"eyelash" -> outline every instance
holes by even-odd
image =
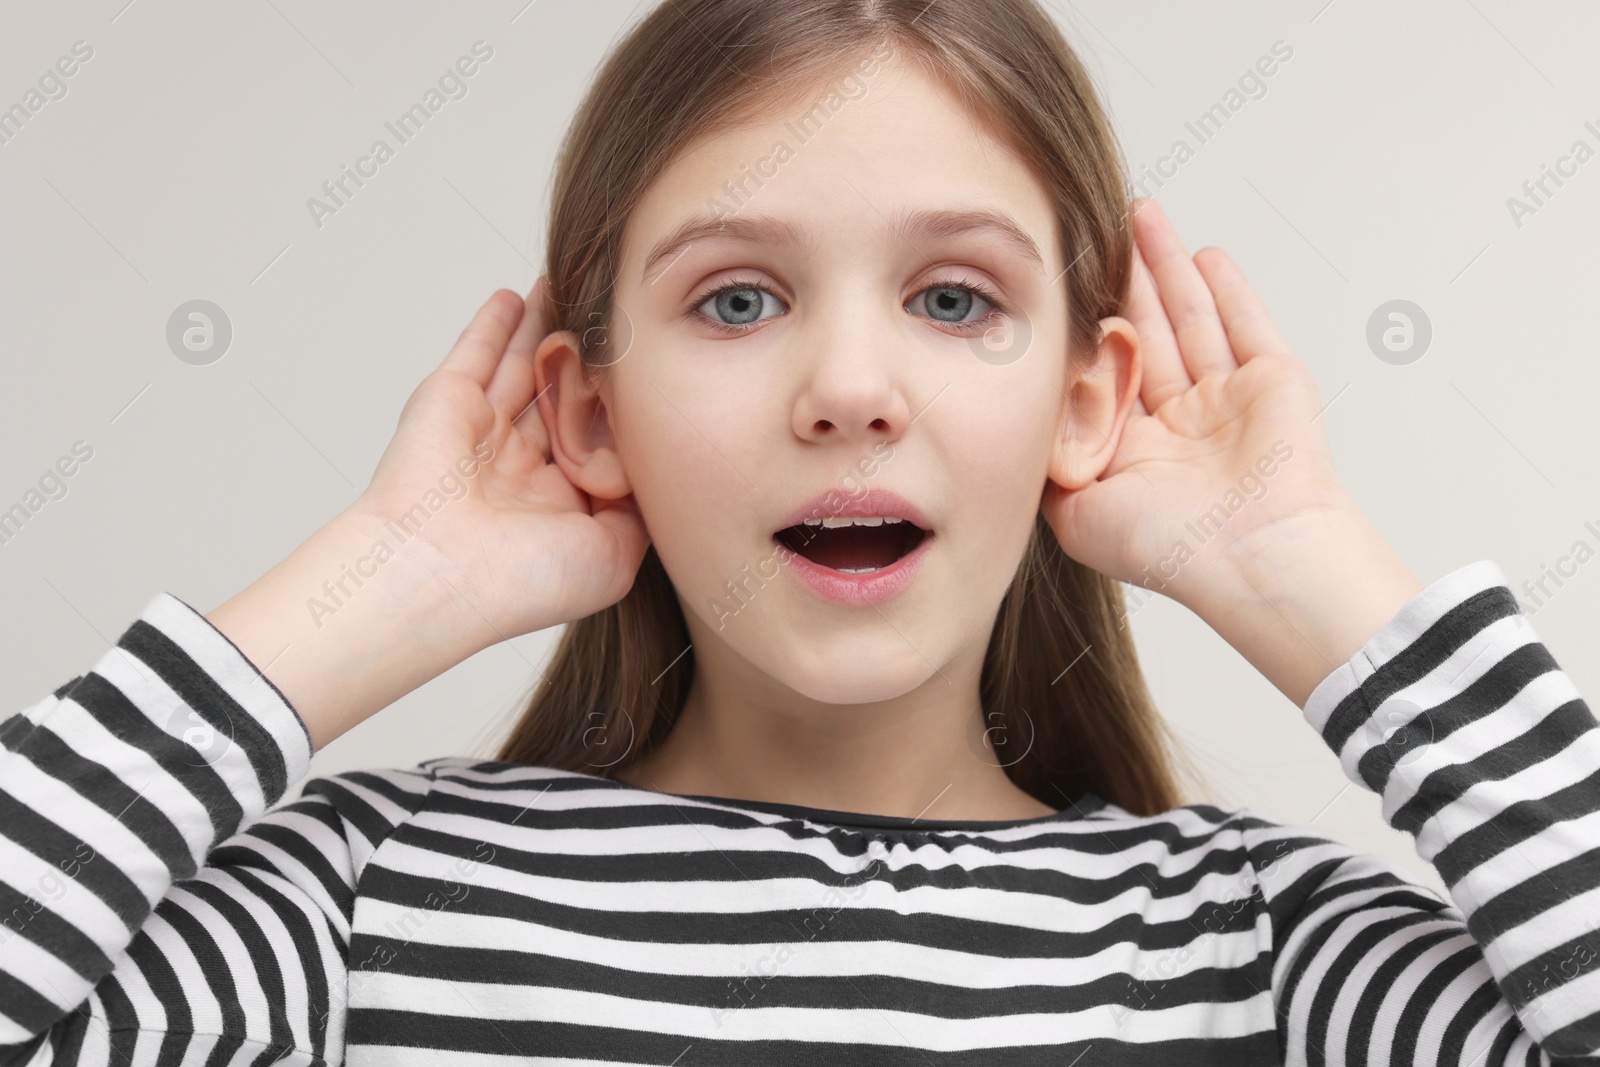
[[[954,289],[970,291],[990,305],[991,311],[981,319],[963,323],[953,323],[940,320],[941,325],[968,333],[981,333],[989,328],[996,317],[1010,313],[1008,308],[989,287],[965,277],[948,276],[936,280],[918,291],[917,296],[938,289]],[[756,324],[736,325],[719,322],[698,312],[698,308],[709,299],[725,292],[743,289],[757,289],[775,296],[767,286],[754,279],[735,279],[705,291],[689,302],[685,312],[686,316],[698,315],[709,328],[730,335],[737,335],[750,332]]]

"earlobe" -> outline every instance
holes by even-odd
[[[1073,363],[1048,472],[1049,479],[1071,492],[1084,488],[1098,479],[1112,462],[1124,428],[1138,398],[1142,374],[1140,345],[1137,331],[1126,318],[1115,316],[1099,320],[1103,338],[1090,363]]]
[[[534,354],[536,404],[549,437],[551,460],[574,485],[596,499],[618,500],[633,492],[621,463],[611,425],[611,412],[603,388],[608,370],[586,372],[579,353],[580,338],[572,331],[557,331],[545,337]]]

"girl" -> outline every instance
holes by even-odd
[[[1572,1063],[1600,1058],[1600,729],[1487,560],[1421,584],[1360,514],[1334,476],[1313,384],[1230,259],[1212,248],[1190,258],[1154,203],[1127,203],[1114,140],[1080,65],[1034,0],[672,0],[641,22],[602,69],[567,138],[553,195],[547,274],[524,299],[496,291],[409,401],[370,485],[351,507],[247,589],[206,616],[163,592],[87,672],[4,725],[0,1038],[8,1063],[331,1063],[934,1064]],[[1280,689],[1450,885],[1451,905],[1385,863],[1246,811],[1180,803],[1166,740],[1139,675],[1118,582],[1159,590],[1196,611]],[[476,650],[568,622],[551,668],[497,760],[457,758],[312,780],[297,801],[273,809],[321,746]]]

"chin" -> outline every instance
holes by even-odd
[[[798,639],[791,637],[778,644],[769,655],[749,657],[753,663],[778,682],[806,698],[826,704],[849,705],[882,702],[900,697],[939,677],[932,664],[908,644],[905,639],[884,624],[888,639],[864,641],[841,633],[837,640]]]

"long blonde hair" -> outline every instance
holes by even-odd
[[[562,144],[553,186],[546,270],[555,328],[581,335],[585,366],[595,375],[611,362],[611,299],[625,224],[650,183],[686,144],[745,122],[756,107],[799,103],[885,43],[952,87],[967,106],[987,116],[1052,195],[1068,260],[1071,360],[1088,360],[1100,340],[1099,319],[1120,313],[1133,268],[1124,165],[1091,80],[1049,16],[1031,0],[667,0],[636,25],[603,64]],[[1004,770],[1021,789],[1056,810],[1090,790],[1136,814],[1154,814],[1184,803],[1173,762],[1180,750],[1150,698],[1124,618],[1121,584],[1066,557],[1041,515],[999,609],[981,672],[979,726],[1002,740]],[[680,604],[654,548],[649,549],[631,590],[618,604],[567,625],[548,670],[495,758],[602,775],[612,774],[657,746],[672,728],[688,694],[696,663]]]

